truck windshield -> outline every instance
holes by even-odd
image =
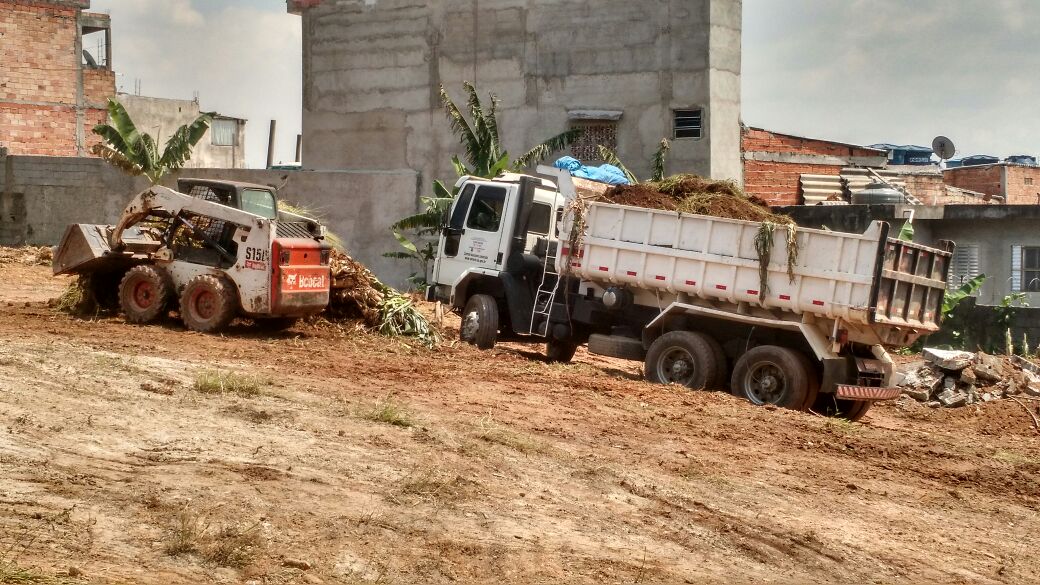
[[[244,189],[241,193],[241,209],[246,212],[261,216],[267,219],[276,219],[277,216],[275,206],[275,202],[273,194],[266,190],[250,189]]]

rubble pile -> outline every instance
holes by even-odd
[[[52,248],[45,246],[25,246],[23,247],[0,247],[0,264],[6,264],[10,263],[21,264],[28,266],[50,266],[52,261]]]
[[[933,408],[955,408],[982,402],[988,402],[1018,395],[1040,396],[1040,366],[1017,356],[1004,357],[991,355],[981,352],[952,351],[928,348],[921,354],[925,361],[911,366],[900,386],[904,394]]]

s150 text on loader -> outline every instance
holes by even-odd
[[[315,221],[280,210],[275,190],[266,186],[224,181],[181,179],[176,190],[154,185],[137,195],[124,210],[116,226],[75,224],[68,227],[54,255],[53,273],[88,275],[94,297],[119,307],[131,323],[152,323],[172,309],[178,309],[186,328],[208,333],[222,329],[236,316],[245,316],[273,328],[288,328],[299,318],[323,311],[330,301],[330,248],[324,241],[324,228]]]
[[[644,374],[654,382],[681,384],[694,389],[725,387],[752,402],[860,419],[874,401],[897,398],[898,375],[885,348],[904,347],[939,328],[953,244],[933,248],[889,238],[889,224],[875,221],[862,235],[802,228],[792,232],[756,222],[626,206],[578,197],[571,175],[556,168],[539,167],[537,176],[507,174],[493,180],[465,177],[456,185],[459,191],[443,231],[428,298],[443,301],[462,314],[461,338],[487,350],[500,338],[546,342],[550,360],[568,361],[584,342],[592,353],[644,362]],[[765,261],[755,247],[764,230],[771,242],[772,255]],[[788,259],[788,236],[795,233],[797,258]]]

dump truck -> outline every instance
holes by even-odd
[[[178,310],[186,328],[202,332],[217,332],[240,315],[271,329],[289,328],[297,319],[323,311],[329,303],[331,280],[329,263],[331,248],[325,241],[325,228],[317,221],[280,209],[276,190],[267,186],[229,181],[179,179],[177,190],[155,185],[134,196],[115,225],[70,224],[54,254],[53,274],[82,275],[99,304],[120,309],[130,323],[144,324],[158,320],[172,310]]]
[[[545,342],[549,360],[569,361],[580,344],[587,344],[590,353],[644,362],[644,375],[653,382],[678,384],[694,389],[726,388],[749,401],[858,420],[875,401],[897,398],[899,381],[887,349],[904,347],[939,328],[953,243],[944,242],[937,249],[889,237],[889,224],[874,221],[863,234],[799,228],[790,230],[757,222],[626,206],[579,196],[569,172],[539,166],[538,176],[507,174],[493,180],[465,177],[456,184],[458,193],[443,230],[428,299],[441,301],[462,314],[460,338],[487,350],[503,339]]]

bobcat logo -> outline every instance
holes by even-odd
[[[291,274],[287,275],[287,283],[291,286],[295,286],[297,282],[297,275],[295,274]]]

